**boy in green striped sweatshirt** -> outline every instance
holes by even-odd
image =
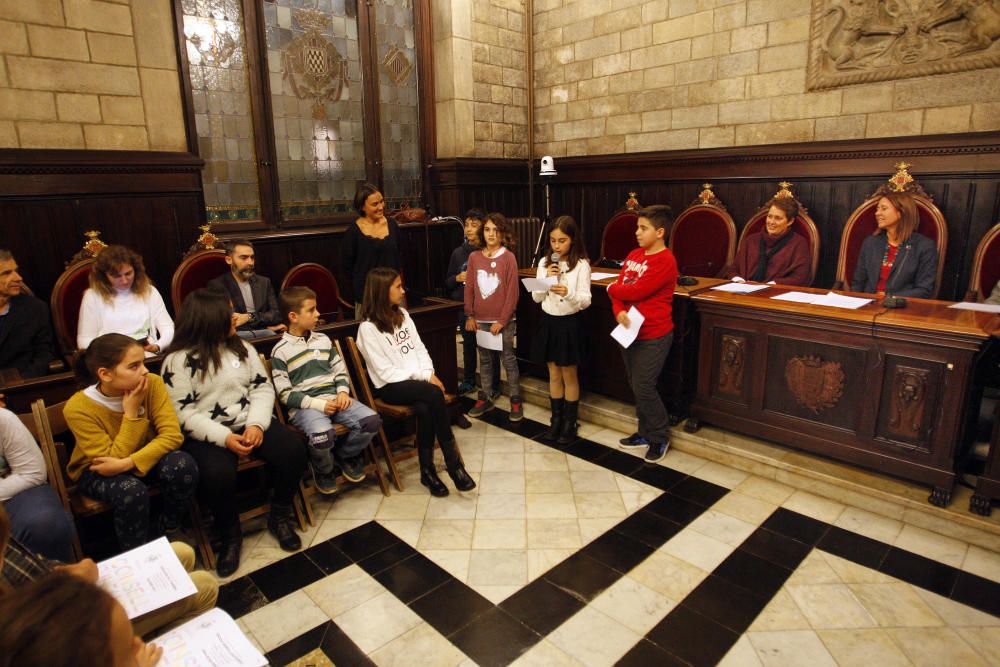
[[[350,398],[346,365],[326,335],[313,330],[319,319],[315,292],[307,287],[291,287],[280,292],[279,301],[288,328],[271,352],[273,381],[280,400],[289,410],[291,422],[308,435],[308,449],[316,487],[323,493],[332,495],[336,490],[335,459],[348,481],[359,482],[365,479],[363,452],[382,424],[378,415],[365,405]],[[334,430],[334,422],[348,427],[351,432],[337,441]]]

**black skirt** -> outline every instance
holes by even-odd
[[[562,316],[554,316],[543,312],[541,322],[533,338],[531,360],[538,363],[545,363],[552,362],[559,366],[578,366],[583,356],[583,340],[581,334],[581,313]]]

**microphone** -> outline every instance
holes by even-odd
[[[559,269],[561,274],[561,269],[559,266],[560,256],[560,252],[552,252],[549,261],[549,266],[556,266],[557,269]]]

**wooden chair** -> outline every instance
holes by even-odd
[[[215,248],[193,251],[184,257],[174,272],[171,282],[171,297],[175,314],[179,312],[184,299],[187,295],[197,289],[205,287],[209,281],[230,270],[226,260],[225,250]]]
[[[681,275],[711,278],[719,276],[725,268],[733,262],[736,244],[736,226],[731,216],[712,190],[710,183],[705,183],[702,191],[692,204],[677,217],[671,229],[668,244],[678,263],[678,270]]]
[[[835,279],[834,289],[851,289],[850,282],[853,277],[862,243],[877,230],[877,223],[875,219],[875,210],[880,199],[889,192],[905,192],[914,197],[920,220],[916,230],[936,243],[938,254],[938,264],[934,295],[935,299],[941,283],[947,247],[947,225],[943,215],[920,185],[916,183],[908,172],[909,163],[898,163],[896,173],[853,212],[846,223],[842,232]]]
[[[636,193],[631,192],[625,206],[614,213],[605,226],[603,231],[600,252],[600,258],[594,266],[608,266],[613,263],[620,267],[627,255],[638,246],[635,236],[638,217],[637,212],[640,207],[636,197]]]
[[[299,264],[291,268],[285,275],[279,288],[283,290],[291,286],[303,286],[311,288],[317,295],[317,308],[320,312],[320,316],[327,322],[344,321],[344,311],[348,311],[353,319],[354,313],[354,305],[348,302],[341,297],[338,283],[333,274],[325,267],[317,263],[308,262]]]
[[[791,231],[805,238],[809,246],[811,258],[808,286],[814,281],[818,266],[820,246],[820,237],[817,226],[808,214],[807,209],[799,202],[800,212],[793,222]],[[748,222],[740,234],[739,243],[740,248],[750,235],[762,231],[765,226],[768,208],[762,207]],[[791,197],[796,199],[790,189],[792,184],[788,182],[779,183],[780,189],[775,197]]]
[[[977,247],[973,262],[969,287],[965,297],[965,301],[982,301],[988,298],[994,287],[1000,279],[1000,222],[989,230],[980,241]]]

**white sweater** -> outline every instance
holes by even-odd
[[[387,384],[409,380],[429,381],[434,372],[433,363],[425,347],[420,338],[414,323],[405,309],[400,308],[403,318],[402,325],[391,334],[382,333],[370,320],[359,324],[357,341],[361,352],[365,359],[369,375],[375,388],[381,388]]]
[[[0,502],[6,502],[18,493],[47,483],[47,473],[44,459],[40,448],[30,433],[15,414],[6,409],[0,409]]]
[[[166,348],[174,337],[174,324],[158,291],[151,287],[146,299],[132,291],[118,292],[108,302],[92,289],[87,289],[84,294],[81,305],[77,334],[77,345],[79,349],[86,349],[95,338],[108,333],[119,333],[136,339],[147,338],[162,349]]]
[[[580,259],[572,271],[568,271],[568,263],[564,261],[559,262],[562,272],[559,278],[558,284],[567,286],[568,291],[565,297],[558,295],[551,291],[531,293],[533,300],[537,303],[541,303],[544,312],[554,316],[563,316],[577,313],[590,306],[592,301],[591,288],[591,270],[588,260]],[[538,267],[536,277],[541,279],[546,278],[549,259],[545,258]]]

